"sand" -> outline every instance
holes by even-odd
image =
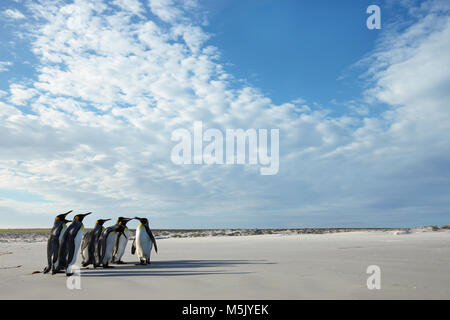
[[[131,255],[129,242],[124,260],[128,264],[109,269],[81,269],[80,289],[69,290],[66,285],[67,277],[63,274],[54,275],[32,274],[34,270],[42,270],[46,261],[46,242],[20,242],[0,243],[0,299],[450,299],[450,231],[401,233],[374,231],[325,234],[263,235],[229,237],[171,238],[158,240],[159,254],[153,253],[152,266],[135,266],[136,257]],[[369,265],[378,265],[381,270],[381,289],[368,290],[366,282],[368,277],[366,270]]]

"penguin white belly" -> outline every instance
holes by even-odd
[[[130,233],[128,228],[127,227],[124,231],[126,238],[122,235],[121,237],[120,235],[119,241],[118,250],[115,257],[117,262],[119,260],[120,260],[124,254],[128,240],[129,236],[129,232]]]
[[[117,232],[116,231],[112,231],[108,236],[106,240],[106,247],[105,254],[102,261],[102,264],[108,264],[110,261],[111,263],[113,253],[114,245],[116,241],[117,236]]]
[[[84,232],[84,226],[81,226],[74,240],[74,254],[72,260],[69,264],[69,265],[73,265],[76,261],[78,252],[81,245],[82,240]]]
[[[136,232],[136,249],[138,257],[141,260],[149,260],[152,247],[152,242],[144,227],[143,226],[139,226]]]

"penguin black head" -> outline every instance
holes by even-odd
[[[142,218],[136,217],[134,218],[138,220],[143,224],[144,224],[144,225],[149,223],[147,218]]]
[[[100,219],[96,221],[96,225],[97,224],[101,226],[107,221],[112,220],[110,219]]]
[[[117,223],[121,225],[126,226],[126,224],[130,221],[134,219],[132,218],[130,218],[120,217],[117,219]]]
[[[83,214],[79,214],[74,217],[74,220],[81,222],[82,222],[85,217],[90,214],[92,213],[90,211],[89,213]]]
[[[71,220],[67,220],[66,217],[69,214],[74,210],[71,210],[63,214],[58,215],[55,219],[55,221],[60,221],[64,223],[71,222]]]

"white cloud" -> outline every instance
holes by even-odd
[[[291,102],[297,104],[302,104],[306,102],[306,100],[302,98],[298,98],[296,99],[295,99]]]
[[[141,16],[145,11],[139,0],[113,0],[113,4],[127,11],[137,15]]]
[[[174,1],[172,0],[149,0],[149,6],[152,12],[162,20],[166,22],[174,22],[182,16],[182,12],[179,7],[174,6]]]
[[[23,105],[33,97],[37,94],[36,90],[32,88],[29,88],[23,85],[19,84],[11,84],[10,87],[10,91],[11,95],[9,101],[10,99],[10,102],[16,105]]]
[[[11,66],[12,64],[12,62],[6,61],[0,61],[0,72],[8,71],[8,66]]]
[[[450,17],[446,14],[450,10],[448,6],[442,10],[441,2],[433,2],[434,6],[428,6],[428,11],[418,17],[418,21],[401,33],[395,33],[386,38],[380,45],[383,50],[391,46],[392,50],[384,50],[375,53],[372,57],[372,68],[374,87],[366,91],[367,97],[395,106],[390,110],[386,111],[383,115],[388,127],[385,133],[390,139],[392,144],[416,149],[418,158],[425,156],[435,149],[450,144],[449,136],[443,133],[450,131],[450,110],[447,105],[450,100],[450,93],[448,89],[450,85],[450,61],[449,57],[450,47]]]
[[[17,20],[20,19],[24,19],[25,17],[19,10],[15,9],[7,9],[3,11],[3,14],[9,18]]]

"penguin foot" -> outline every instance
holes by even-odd
[[[104,265],[103,268],[105,269],[109,269],[114,268],[114,266]]]
[[[66,276],[69,277],[73,275],[75,273],[66,273]]]
[[[120,260],[115,262],[117,264],[126,264],[126,263]]]
[[[52,268],[48,266],[44,268],[43,272],[44,274],[48,273],[51,269]]]
[[[59,273],[59,274],[64,273],[64,270],[53,270],[52,273],[52,275]]]

